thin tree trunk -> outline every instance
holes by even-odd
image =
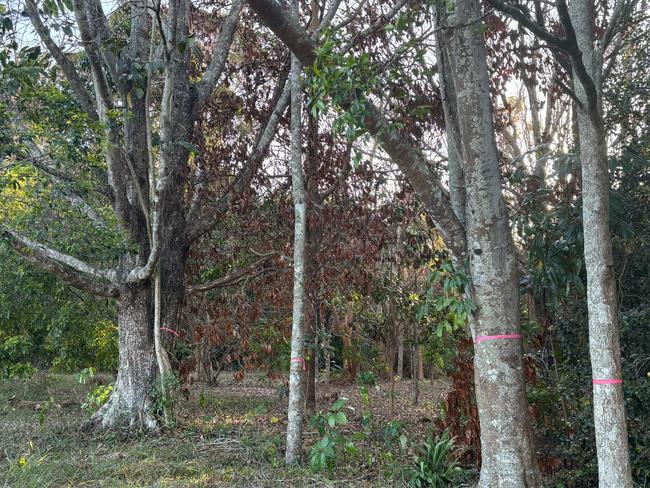
[[[318,342],[317,338],[315,317],[313,313],[305,314],[310,318],[305,325],[306,330],[310,347],[308,359],[306,362],[306,383],[305,387],[306,393],[305,401],[307,412],[310,414],[314,413],[316,408],[316,376],[317,366]],[[307,283],[306,278],[304,283]]]
[[[585,263],[587,274],[587,290],[589,321],[589,343],[593,380],[594,418],[599,471],[599,487],[614,486],[623,488],[632,486],[628,447],[622,378],[616,283],[614,274],[611,238],[609,227],[609,182],[604,130],[593,127],[581,114],[579,118],[580,148],[582,175],[583,217]]]
[[[397,376],[402,377],[404,369],[404,331],[401,323],[398,323],[397,326],[398,331],[397,338]]]
[[[583,224],[585,265],[587,273],[587,291],[589,322],[589,345],[593,379],[593,398],[595,431],[599,473],[599,484],[601,488],[616,487],[626,488],[632,486],[622,379],[617,294],[613,263],[611,236],[609,226],[609,178],[605,127],[602,117],[602,76],[603,52],[594,50],[593,44],[595,37],[593,20],[594,12],[594,0],[573,0],[571,4],[571,17],[584,66],[593,83],[593,87],[585,87],[575,72],[574,84],[576,95],[583,101],[577,116],[582,177]]]
[[[302,165],[302,139],[301,135],[302,113],[301,64],[296,57],[292,56],[290,81],[291,85],[291,155],[292,189],[294,202],[295,222],[294,249],[294,274],[293,307],[289,393],[287,433],[286,464],[294,464],[300,460],[302,447],[302,426],[304,406],[303,388],[304,376],[304,344],[305,264],[306,226],[307,206]],[[295,0],[293,6],[294,10],[298,8]]]

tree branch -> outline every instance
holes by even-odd
[[[24,253],[24,249],[12,241],[11,247],[29,263],[42,270],[57,276],[70,285],[81,290],[86,291],[94,295],[110,298],[119,298],[119,289],[112,285],[107,285],[95,282],[87,277],[73,271],[65,269],[55,262],[47,260],[41,260],[32,255]]]
[[[619,20],[621,19],[623,12],[626,8],[628,6],[628,2],[625,0],[618,0],[615,5],[613,12],[604,34],[603,35],[599,47],[600,55],[603,56],[613,37],[617,32]]]
[[[321,32],[329,27],[335,16],[342,1],[343,0],[332,0],[332,1],[328,9],[322,19],[319,25],[313,34],[317,36]]]
[[[235,285],[246,279],[261,266],[270,260],[274,253],[272,253],[265,256],[246,267],[233,272],[227,275],[204,284],[200,285],[191,285],[186,287],[186,294],[191,295],[200,293],[219,288]],[[253,275],[255,277],[267,271],[266,269],[263,269]]]
[[[61,185],[65,185],[65,177],[56,168],[56,166],[49,156],[35,143],[31,141],[24,142],[30,153],[30,162],[37,168],[47,174],[54,183]],[[82,213],[98,228],[106,229],[106,224],[104,221],[88,203],[76,193],[67,189],[61,191],[68,202]],[[18,118],[16,125],[21,126],[22,124]]]
[[[387,14],[381,16],[376,22],[354,35],[352,39],[345,45],[341,51],[342,53],[346,53],[353,48],[356,44],[382,29],[396,16],[403,6],[407,4],[408,0],[397,0],[388,12]]]
[[[98,106],[98,113],[99,117],[102,122],[108,122],[106,114],[107,110],[113,108],[113,103],[107,79],[102,67],[102,59],[101,52],[96,43],[95,38],[95,32],[90,28],[95,27],[88,21],[88,12],[86,6],[86,0],[73,0],[74,11],[81,39],[90,64],[93,75],[93,80]]]
[[[61,69],[69,83],[79,103],[83,109],[91,119],[97,120],[98,116],[94,101],[86,89],[84,83],[73,64],[57,44],[52,39],[47,29],[41,20],[37,5],[34,0],[25,0],[25,9],[30,18],[31,22],[39,37]]]
[[[439,181],[432,175],[426,162],[409,140],[392,128],[387,119],[372,102],[366,100],[364,125],[367,131],[373,135],[382,148],[400,168],[406,176],[425,206],[430,216],[440,230],[447,245],[459,262],[463,262],[466,256],[466,242],[464,229],[454,212],[447,192]],[[316,43],[291,15],[283,10],[278,3],[272,0],[248,0],[249,5],[258,15],[263,23],[279,37],[299,59],[304,66],[311,66],[316,58]],[[355,94],[350,93],[350,100],[354,100]]]
[[[545,29],[530,18],[530,16],[525,12],[521,6],[510,6],[500,0],[487,0],[490,5],[518,22],[538,37],[546,42],[552,47],[561,51],[566,52],[570,47],[566,39],[563,39],[552,34]]]
[[[24,255],[32,255],[37,260],[72,269],[75,272],[90,277],[101,280],[106,280],[114,284],[116,280],[116,274],[115,270],[105,270],[97,268],[78,259],[47,247],[3,226],[0,226],[0,236],[10,241],[13,247],[21,249],[20,253]]]
[[[234,37],[239,18],[240,13],[243,7],[243,0],[235,0],[232,5],[229,13],[224,22],[220,32],[213,52],[211,61],[201,79],[197,84],[197,110],[201,107],[211,95],[223,71]]]
[[[557,0],[556,3],[559,18],[565,32],[570,47],[568,53],[572,61],[572,66],[575,74],[580,82],[583,86],[587,100],[583,102],[583,107],[591,117],[598,117],[598,92],[593,79],[588,72],[583,60],[583,54],[578,45],[575,30],[571,20],[568,8],[565,0]]]
[[[284,71],[280,77],[274,98],[275,102],[274,108],[265,124],[258,134],[254,148],[243,167],[234,180],[227,192],[220,199],[212,210],[217,213],[215,217],[199,216],[200,207],[198,203],[191,206],[187,218],[189,225],[187,232],[187,244],[191,243],[215,227],[232,203],[236,195],[242,192],[249,185],[259,168],[278,127],[280,121],[289,103],[290,94],[289,85],[286,83],[288,72]]]

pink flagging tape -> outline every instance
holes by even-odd
[[[179,336],[178,332],[175,331],[166,327],[161,327],[160,330],[168,332],[173,334],[177,336]]]
[[[295,358],[291,358],[290,362],[293,363],[297,363],[302,364],[303,371],[304,370],[306,370],[306,363],[304,358],[302,357],[293,357]]]
[[[595,385],[601,385],[618,384],[622,384],[624,380],[620,379],[595,379],[591,382]]]
[[[520,334],[502,334],[500,335],[478,336],[476,337],[475,342],[477,344],[484,341],[494,340],[507,339],[519,339],[523,336]]]

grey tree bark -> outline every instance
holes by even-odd
[[[472,296],[479,309],[475,318],[477,335],[496,335],[519,332],[518,287],[515,256],[501,191],[501,185],[490,103],[484,41],[475,20],[480,18],[479,5],[471,0],[458,3],[459,25],[470,18],[469,28],[459,29],[457,52],[461,59],[453,58],[461,65],[454,77],[458,98],[457,105],[464,115],[460,130],[467,195],[467,234],[452,206],[449,195],[427,168],[426,162],[411,143],[390,129],[386,118],[374,104],[366,102],[365,128],[404,172],[449,246],[456,263],[463,265],[471,249],[470,265],[472,278],[478,288]],[[531,436],[522,366],[522,347],[520,339],[480,343],[476,354],[477,388],[481,390],[478,401],[482,421],[482,443],[486,449],[481,477],[481,487],[539,487],[541,483]],[[247,0],[265,24],[278,35],[306,66],[315,61],[315,43],[293,17],[284,12],[278,3],[270,0]],[[461,72],[465,84],[459,85]]]
[[[153,339],[150,295],[149,284],[126,284],[121,290],[118,306],[119,341],[119,367],[113,393],[108,401],[83,427],[88,428],[98,426],[105,428],[120,426],[129,428],[152,429],[157,427],[158,423],[151,410],[152,404],[150,393],[151,387],[157,375],[157,370]]]
[[[594,418],[599,471],[599,487],[619,486],[624,488],[632,486],[621,372],[617,299],[609,221],[609,182],[606,133],[603,119],[602,86],[604,54],[634,2],[626,0],[618,0],[611,11],[609,23],[598,37],[594,29],[595,7],[593,0],[572,0],[569,7],[564,0],[556,2],[557,15],[565,37],[556,36],[534,21],[523,11],[497,0],[488,0],[493,6],[512,17],[552,48],[566,53],[569,57],[574,84],[574,92],[570,92],[577,108],[576,124],[579,142],[582,176],[583,222],[585,263],[587,274],[587,291],[589,318],[589,342],[593,381]]]
[[[302,162],[302,105],[301,64],[297,57],[292,55],[290,79],[291,87],[291,169],[295,219],[294,228],[294,272],[292,325],[287,434],[287,442],[285,460],[286,464],[294,464],[300,460],[302,447],[302,425],[304,409],[304,382],[305,378],[304,337],[305,275],[305,256],[307,221],[307,205]],[[297,5],[294,1],[293,8],[297,11]]]
[[[457,121],[449,120],[446,127],[458,127],[460,156],[467,193],[465,219],[473,302],[477,308],[473,318],[473,330],[475,342],[475,379],[477,402],[481,427],[482,462],[479,487],[542,487],[541,477],[537,466],[525,389],[519,317],[519,295],[516,257],[503,198],[499,162],[494,132],[485,44],[479,22],[481,11],[477,0],[459,0],[456,5],[456,13],[448,19],[448,28],[439,39],[442,43],[443,59],[451,60],[443,66],[451,71],[451,78],[455,92]],[[445,110],[445,116],[453,116],[453,110]]]
[[[604,44],[594,49],[595,34],[593,20],[595,13],[593,0],[572,0],[570,7],[570,15],[577,43],[588,79],[577,75],[582,69],[574,64],[574,87],[581,104],[578,111],[578,127],[582,182],[583,222],[585,266],[587,273],[587,290],[589,321],[589,345],[592,370],[594,418],[600,487],[631,487],[632,483],[623,392],[620,350],[620,329],[618,317],[618,303],[613,261],[611,235],[609,228],[609,173],[607,153],[607,136],[603,119],[602,94],[603,59]],[[615,16],[611,21],[610,27],[614,28],[617,20]]]

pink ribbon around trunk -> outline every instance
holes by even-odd
[[[160,329],[161,331],[165,331],[173,334],[177,336],[179,336],[179,334],[175,331],[169,328],[165,327],[161,327]]]
[[[477,344],[484,341],[494,340],[507,339],[519,339],[523,336],[520,334],[502,334],[500,335],[478,336],[476,337],[475,342]]]
[[[595,379],[591,382],[595,385],[604,385],[615,384],[619,384],[623,383],[623,379]]]
[[[293,363],[297,363],[302,364],[302,368],[306,371],[306,363],[304,358],[302,357],[293,357],[295,358],[291,358],[290,362]]]

